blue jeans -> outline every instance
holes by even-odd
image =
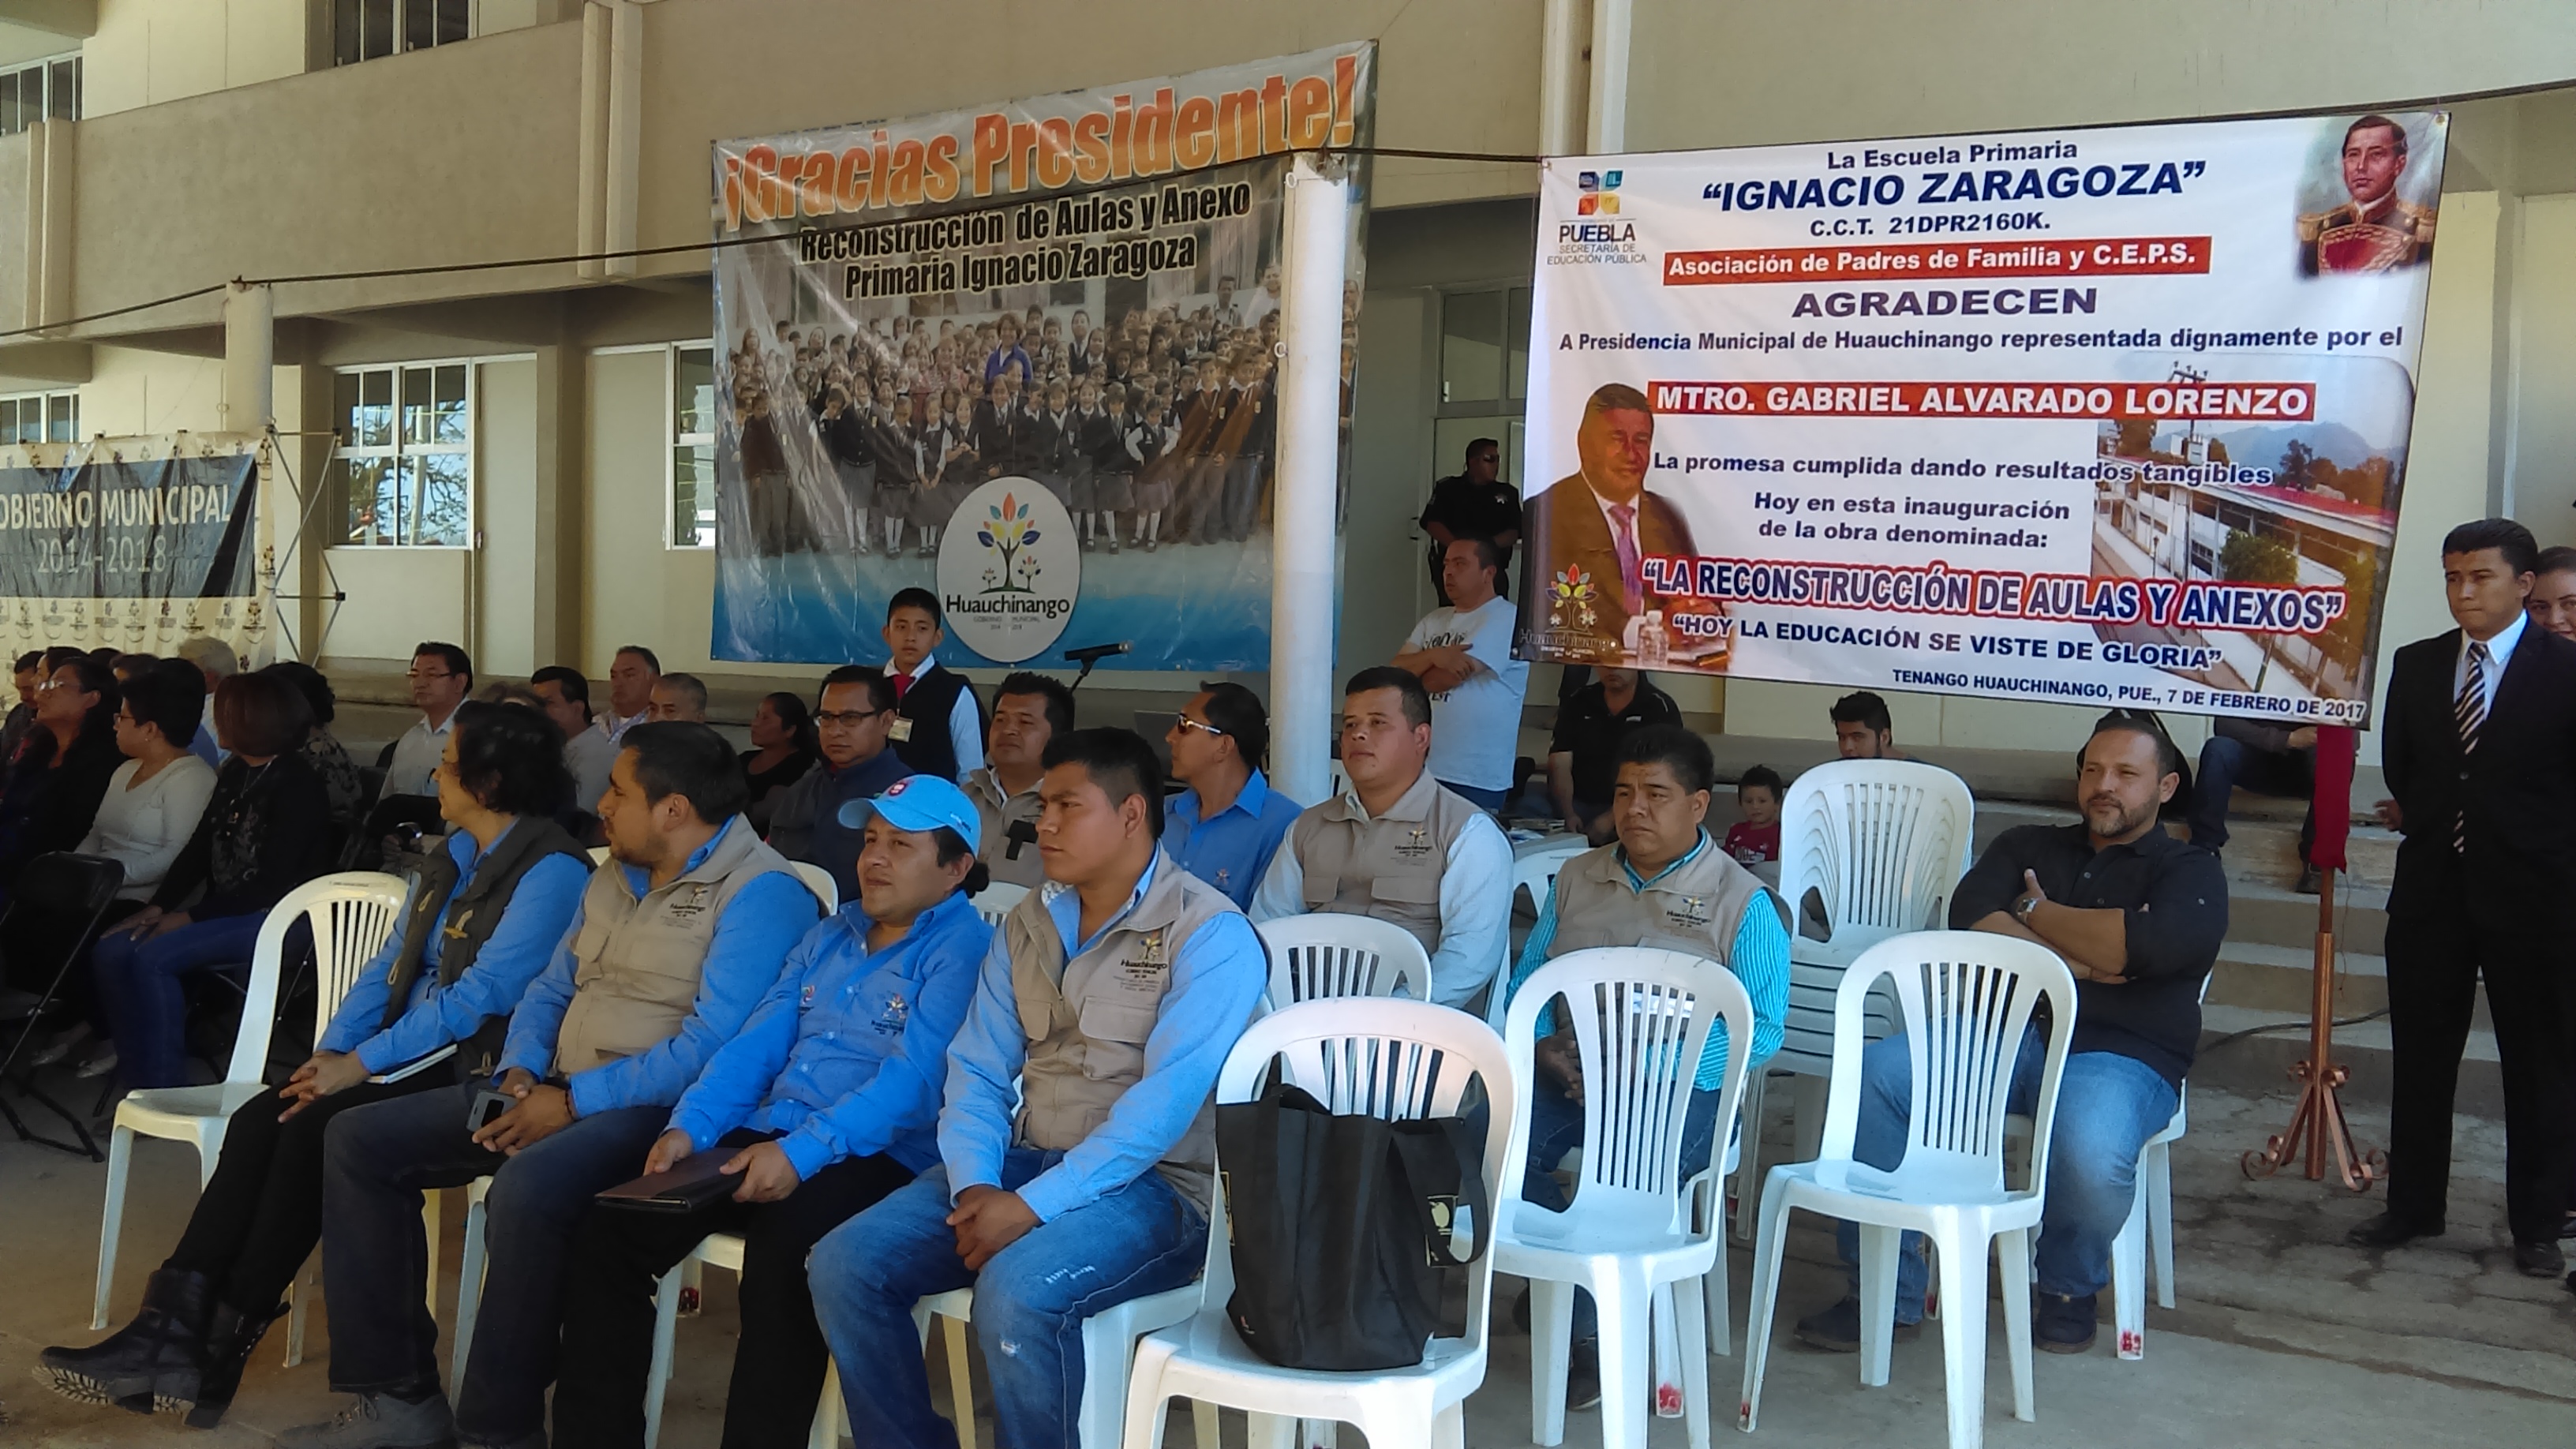
[[[119,1071],[127,1086],[137,1089],[171,1087],[186,1084],[185,997],[180,978],[187,974],[250,963],[265,912],[195,921],[146,941],[121,933],[104,936],[94,948],[93,969],[97,999],[119,1057]]]
[[[2051,1145],[2041,1235],[2035,1252],[2034,1273],[2040,1292],[2079,1298],[2097,1293],[2109,1282],[2109,1248],[2133,1209],[2136,1165],[2145,1141],[2167,1125],[2178,1105],[2177,1090],[2152,1068],[2135,1058],[2099,1051],[2069,1054],[2062,1074]],[[1902,1033],[1866,1047],[1853,1155],[1863,1163],[1890,1171],[1902,1162],[1910,1117],[1910,1050]],[[1895,1315],[1898,1324],[1915,1324],[1923,1315],[1928,1267],[1921,1234],[1908,1231],[1899,1255]],[[2046,1052],[2035,1028],[2024,1033],[2006,1100],[2009,1112],[2028,1113],[2035,1103]],[[1837,1246],[1857,1292],[1858,1228],[1847,1221],[1838,1225]]]
[[[1582,1108],[1552,1075],[1540,1072],[1533,1085],[1528,1151],[1522,1191],[1523,1201],[1556,1212],[1564,1212],[1570,1204],[1566,1192],[1550,1173],[1568,1152],[1584,1145]],[[1681,1146],[1681,1180],[1686,1182],[1710,1162],[1721,1091],[1694,1089],[1686,1109]],[[1576,1290],[1572,1337],[1578,1340],[1597,1337],[1597,1311],[1589,1292]]]
[[[2223,849],[2229,837],[2227,822],[2232,791],[2238,784],[2259,793],[2289,798],[2310,798],[2310,807],[2302,823],[2299,841],[2300,859],[2307,860],[2315,831],[2313,750],[2266,751],[2225,735],[2213,735],[2202,747],[2187,817],[2193,843],[2215,852]]]
[[[822,1238],[808,1258],[808,1280],[818,1318],[840,1371],[852,1437],[859,1448],[955,1449],[955,1428],[932,1410],[927,1375],[911,1314],[917,1299],[963,1287],[977,1288],[973,1323],[990,1371],[998,1443],[1017,1449],[1076,1449],[1085,1373],[1081,1320],[1110,1306],[1187,1284],[1200,1275],[1207,1247],[1207,1221],[1198,1208],[1150,1168],[1120,1190],[1035,1227],[990,1259],[980,1274],[967,1270],[956,1249],[947,1169],[939,1164]],[[1063,1153],[1014,1148],[1007,1153],[1001,1186],[1014,1190],[1063,1159]]]
[[[436,1354],[438,1328],[421,1299],[428,1254],[420,1218],[423,1189],[461,1186],[487,1173],[495,1178],[486,1200],[487,1275],[457,1414],[460,1435],[482,1443],[510,1443],[544,1429],[545,1390],[554,1377],[564,1279],[572,1240],[599,1192],[633,1178],[670,1117],[668,1106],[615,1108],[584,1117],[508,1158],[473,1143],[467,1113],[486,1081],[479,1080],[351,1109],[333,1118],[325,1133],[323,1268],[331,1332],[330,1383],[335,1392],[415,1395],[440,1388]]]

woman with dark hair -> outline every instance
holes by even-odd
[[[809,709],[799,695],[782,691],[763,696],[748,730],[753,748],[740,756],[750,794],[750,803],[745,812],[755,829],[766,835],[776,794],[805,775],[819,759],[818,739]]]
[[[229,753],[201,821],[144,910],[102,935],[94,955],[98,995],[129,1087],[171,1087],[185,1082],[183,975],[248,962],[265,915],[286,893],[329,868],[332,839],[326,795],[300,748],[311,729],[309,705],[292,683],[271,673],[258,672],[227,677],[215,691],[214,714],[218,740]]]
[[[140,1315],[116,1335],[89,1349],[48,1348],[40,1362],[58,1392],[86,1402],[190,1403],[189,1424],[211,1429],[226,1410],[250,1355],[271,1323],[288,1311],[281,1297],[320,1238],[324,1134],[331,1119],[348,1107],[457,1084],[489,1070],[510,1011],[564,936],[589,878],[588,858],[546,813],[567,793],[560,733],[541,713],[471,701],[459,707],[433,782],[449,835],[430,851],[397,932],[359,974],[309,1058],[274,1096],[260,1095],[231,1116],[216,1169],[171,1257],[151,1278]],[[373,1080],[407,1064],[427,1062],[398,1081]]]
[[[116,744],[115,723],[122,692],[107,665],[73,651],[38,687],[34,726],[21,744],[5,793],[0,793],[0,884],[13,884],[20,870],[37,855],[73,849],[89,832],[109,783],[124,758]]]
[[[295,661],[279,661],[260,671],[284,677],[304,695],[314,720],[301,750],[323,785],[337,844],[333,859],[344,869],[355,852],[357,832],[371,803],[360,771],[329,727],[336,716],[336,696],[325,675],[311,665]]]
[[[1257,695],[1241,684],[1220,682],[1210,685],[1185,705],[1167,735],[1171,774],[1189,788],[1166,800],[1163,848],[1184,868],[1246,908],[1301,807],[1270,787],[1263,770],[1269,738],[1266,712]]]

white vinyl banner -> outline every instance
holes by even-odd
[[[2381,596],[2404,478],[2447,126],[2441,113],[2396,113],[1551,160],[1544,168],[1531,335],[1521,652],[1530,658],[1935,692],[2357,724],[2367,720]]]

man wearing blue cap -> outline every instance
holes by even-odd
[[[730,1449],[802,1446],[829,1359],[806,1284],[805,1257],[816,1240],[939,1160],[934,1134],[950,1042],[965,1016],[994,933],[967,899],[986,877],[978,858],[979,816],[968,796],[945,779],[916,775],[839,809],[839,824],[864,835],[856,863],[857,897],[805,936],[740,1034],[720,1049],[676,1107],[641,1170],[662,1171],[695,1153],[731,1151],[720,1171],[740,1180],[732,1194],[692,1211],[668,1213],[596,1207],[575,1241],[569,1266],[551,1441],[556,1446],[641,1446],[656,1281],[711,1232],[737,1232],[745,1239],[741,1324],[722,1441]]]

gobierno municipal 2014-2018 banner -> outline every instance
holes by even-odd
[[[2407,458],[2448,118],[2440,113],[2393,113],[1550,160],[1542,173],[1524,490],[1529,562],[1518,645],[1526,657],[1769,679],[2356,724],[2367,719],[2378,618]]]

